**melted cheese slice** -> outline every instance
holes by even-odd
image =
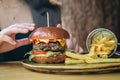
[[[51,40],[47,39],[36,39],[35,42],[35,44],[39,44],[41,42],[49,43],[50,42],[57,42],[58,41],[62,47],[64,47],[66,43],[65,39],[49,39]],[[33,40],[32,39],[32,41],[33,41]]]

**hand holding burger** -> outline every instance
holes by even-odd
[[[30,44],[30,40],[29,42],[28,38],[21,39],[17,40],[15,40],[15,35],[19,33],[25,34],[29,32],[29,31],[33,31],[35,27],[34,26],[36,25],[29,23],[22,23],[20,24],[15,24],[8,27],[4,29],[0,32],[0,53],[6,52],[12,50],[21,46],[27,45]]]

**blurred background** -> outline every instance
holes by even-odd
[[[59,0],[62,4],[62,21],[63,27],[64,27],[75,37],[76,37],[79,43],[79,45],[81,45],[85,51],[86,49],[86,44],[85,44],[87,36],[90,32],[91,31],[96,28],[101,27],[109,29],[113,31],[116,35],[119,41],[120,41],[120,30],[119,28],[120,24],[119,20],[120,14],[120,1],[118,0]]]
[[[17,23],[24,22],[28,23],[27,22],[31,23],[34,19],[36,26],[38,22],[38,26],[44,25],[46,20],[46,13],[45,15],[46,8],[40,9],[37,11],[33,10],[30,11],[28,5],[24,2],[26,1],[34,6],[38,8],[42,6],[47,6],[47,8],[49,7],[48,2],[49,1],[51,1],[52,4],[61,3],[61,15],[63,16],[59,16],[60,12],[58,9],[56,12],[50,9],[51,10],[48,10],[49,13],[52,13],[52,15],[55,15],[51,17],[57,16],[57,19],[56,17],[50,20],[50,21],[57,22],[52,26],[56,25],[56,23],[60,23],[60,20],[58,19],[62,18],[62,24],[65,29],[75,37],[78,41],[80,46],[82,46],[83,49],[86,50],[86,39],[88,34],[94,29],[99,27],[103,27],[111,30],[115,33],[120,43],[120,33],[119,28],[120,24],[119,20],[120,14],[120,0],[0,0],[0,28],[3,29],[3,28],[11,25]],[[41,3],[47,2],[47,4],[45,5]],[[32,11],[33,19],[31,16],[31,11]],[[45,17],[43,17],[44,15]],[[51,23],[53,22],[49,22]],[[38,5],[39,4],[41,5]],[[4,16],[5,15],[7,16]]]

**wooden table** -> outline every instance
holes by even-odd
[[[73,74],[69,74],[59,73],[61,74],[57,73],[42,73],[29,70],[23,67],[20,61],[16,61],[18,62],[8,62],[0,63],[0,80],[120,80],[120,72],[103,73],[97,74],[85,74],[87,73],[82,74],[78,73]]]

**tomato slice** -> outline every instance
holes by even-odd
[[[37,52],[33,52],[33,54],[37,55],[38,54],[45,54],[47,52],[41,51]]]

